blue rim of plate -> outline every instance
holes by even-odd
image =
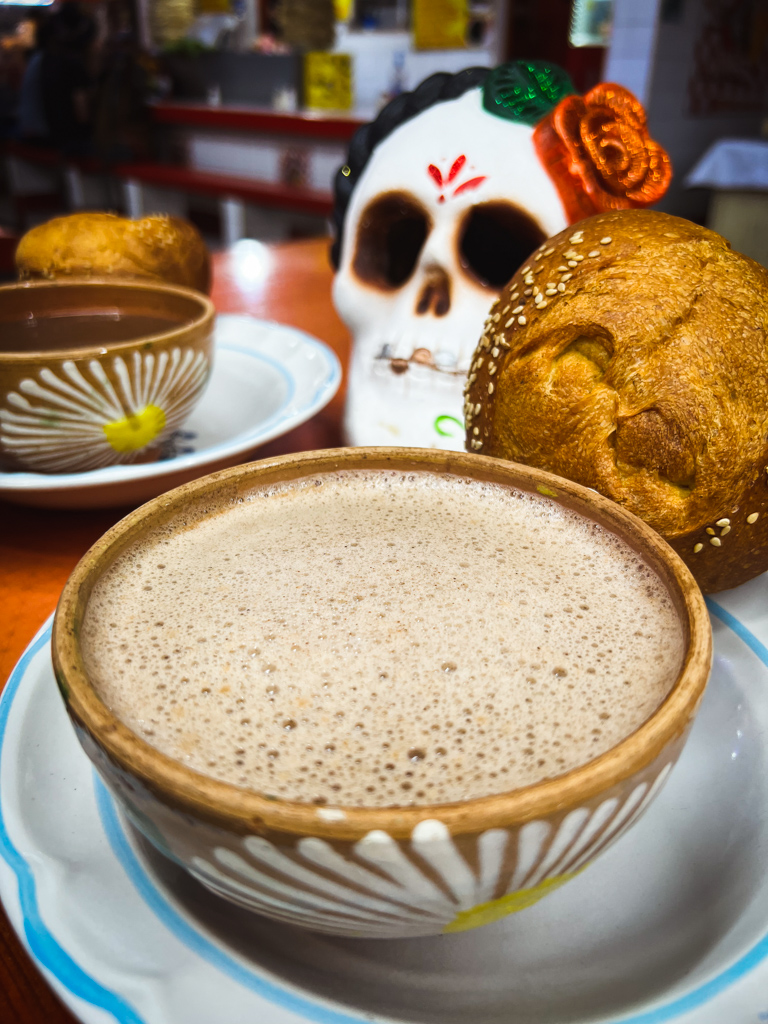
[[[271,416],[253,428],[229,439],[196,452],[153,463],[112,465],[85,472],[65,474],[47,474],[21,471],[15,472],[0,472],[0,490],[24,491],[29,489],[64,490],[76,487],[99,486],[122,480],[128,470],[144,480],[197,465],[204,465],[217,459],[248,450],[272,439],[286,430],[298,425],[319,411],[336,393],[342,378],[341,365],[336,355],[329,346],[298,328],[241,314],[220,314],[219,318],[240,319],[268,329],[282,329],[300,337],[307,348],[318,352],[326,363],[326,373],[308,402],[299,409],[291,409],[296,389],[296,380],[281,362],[249,346],[230,342],[217,342],[219,349],[244,355],[262,361],[276,371],[286,383],[287,393],[279,409]]]
[[[190,950],[233,979],[274,1004],[319,1024],[369,1024],[370,1019],[345,1013],[299,995],[273,982],[244,965],[195,929],[172,905],[153,881],[133,850],[122,827],[113,802],[102,783],[96,779],[96,798],[101,821],[112,850],[140,896],[163,925]],[[118,994],[103,986],[77,964],[46,927],[39,910],[35,878],[31,867],[15,847],[8,833],[0,800],[0,854],[16,876],[23,921],[24,938],[33,957],[70,993],[111,1014],[119,1024],[149,1024]],[[733,964],[692,991],[664,1005],[616,1020],[614,1024],[662,1024],[697,1008],[725,990],[768,957],[768,936],[768,931]],[[12,703],[31,661],[39,651],[50,643],[52,625],[50,620],[25,652],[11,674],[0,698],[0,756]],[[716,602],[707,598],[709,612],[735,634],[764,665],[768,668],[768,649],[742,622]]]

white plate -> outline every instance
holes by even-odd
[[[187,481],[241,461],[248,452],[300,425],[324,407],[338,390],[342,367],[330,347],[298,329],[241,315],[222,315],[216,319],[214,367],[206,392],[186,422],[165,447],[165,458],[153,463],[111,466],[87,472],[68,474],[0,472],[0,497],[16,503],[55,508],[99,508],[131,503],[138,504]]]
[[[144,847],[123,823],[76,740],[55,687],[49,657],[50,624],[44,627],[22,657],[0,700],[0,893],[14,927],[57,991],[85,1024],[301,1024],[352,1024],[393,1019],[432,1024],[662,1024],[757,1024],[768,1019],[768,658],[768,575],[712,601],[716,656],[713,677],[686,750],[663,793],[642,820],[584,874],[533,907],[496,924],[465,934],[405,941],[361,941],[319,936],[266,920],[221,901]]]

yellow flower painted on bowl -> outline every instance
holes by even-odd
[[[150,404],[139,412],[105,424],[103,430],[111,447],[118,452],[130,452],[139,450],[145,447],[161,434],[166,424],[166,419],[164,411],[156,405]]]
[[[459,913],[454,920],[443,929],[444,933],[462,932],[493,923],[508,915],[530,907],[546,895],[580,874],[584,867],[577,871],[548,879],[533,887],[509,893],[497,899],[486,902]]]
[[[181,426],[203,390],[210,371],[207,356],[192,349],[175,348],[169,351],[133,353],[128,357],[117,356],[110,360],[65,361],[54,369],[45,367],[33,378],[24,378],[15,390],[6,395],[0,410],[0,448],[34,470],[46,472],[77,472],[135,460],[138,455]]]

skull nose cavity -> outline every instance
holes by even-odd
[[[415,310],[417,315],[431,314],[437,317],[445,316],[450,311],[450,280],[446,272],[441,267],[433,267],[426,272],[426,279],[418,299]]]

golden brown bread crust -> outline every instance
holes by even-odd
[[[722,237],[685,220],[657,212],[633,210],[601,214],[574,225],[548,240],[517,273],[494,306],[471,364],[466,396],[467,449],[540,467],[590,486],[628,508],[661,533],[685,561],[706,593],[737,585],[768,569],[768,271],[753,261],[733,251]]]
[[[53,219],[30,230],[20,240],[16,254],[16,264],[20,279],[41,278],[49,279],[61,276],[115,276],[156,279],[209,293],[211,281],[209,254],[198,231],[186,221],[163,215],[149,216],[139,220],[132,220],[108,213],[86,212]]]

